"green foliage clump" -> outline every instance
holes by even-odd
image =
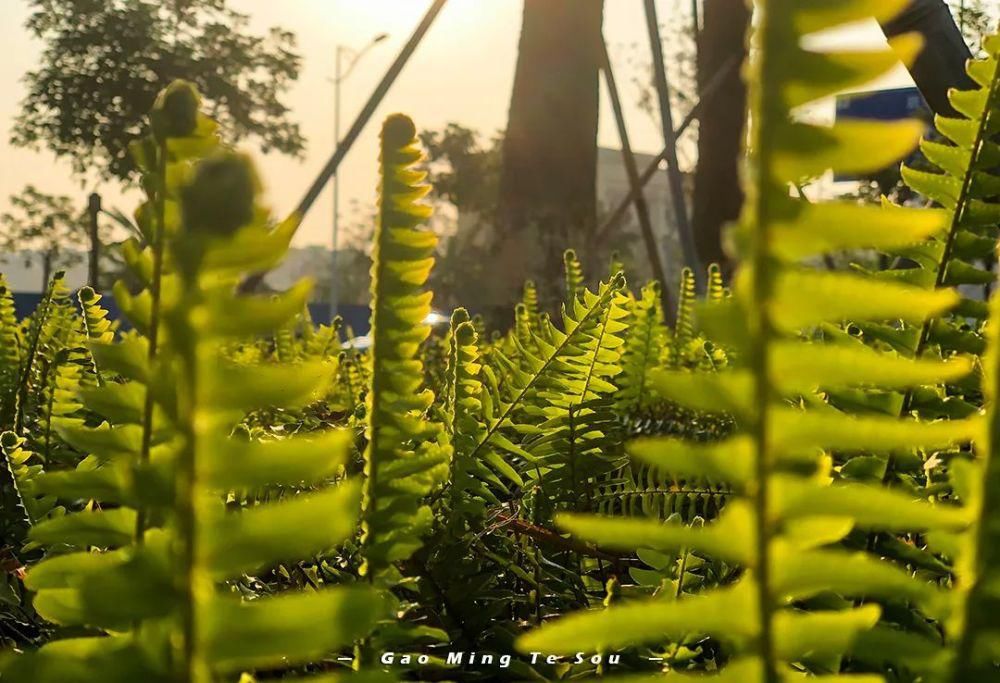
[[[223,144],[190,85],[176,83],[156,101],[147,135],[132,146],[147,198],[135,213],[140,235],[122,247],[133,288],[119,282],[114,295],[132,330],[119,330],[89,287],[72,299],[58,275],[33,315],[17,322],[10,293],[0,280],[0,494],[6,577],[0,588],[0,635],[19,649],[2,660],[4,681],[173,681],[393,679],[560,680],[634,673],[637,681],[675,673],[721,681],[775,683],[793,678],[904,683],[987,681],[997,677],[995,600],[1000,494],[996,461],[1000,299],[979,302],[968,287],[993,281],[984,263],[994,253],[1000,222],[996,135],[1000,130],[1000,38],[991,38],[968,70],[979,87],[951,97],[962,117],[936,121],[946,140],[919,143],[938,173],[905,169],[903,174],[936,208],[807,201],[789,189],[828,171],[858,172],[884,167],[918,144],[923,127],[909,122],[843,122],[823,128],[796,119],[796,108],[878,77],[919,46],[906,36],[887,49],[853,53],[807,50],[808,37],[872,15],[888,19],[904,2],[760,0],[751,63],[747,204],[732,237],[743,263],[731,284],[712,265],[699,298],[691,271],[681,273],[676,325],[666,325],[658,283],[631,289],[616,262],[603,282],[590,282],[574,252],[564,254],[564,293],[542,292],[527,282],[507,330],[489,330],[480,317],[456,308],[443,335],[428,325],[435,247],[415,125],[401,114],[384,122],[372,264],[370,348],[340,322],[317,326],[308,315],[308,281],[275,295],[241,294],[239,283],[283,257],[298,219],[275,221],[260,203],[260,183],[249,159]],[[498,657],[516,652],[563,656],[555,663],[529,654],[493,670],[447,660],[454,650]],[[884,256],[887,269],[819,269],[839,252]],[[426,654],[388,666],[381,652]]]

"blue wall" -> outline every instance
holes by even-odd
[[[853,118],[873,120],[899,120],[914,117],[920,118],[929,113],[929,109],[918,89],[915,86],[841,95],[836,99],[836,119]]]
[[[356,335],[362,335],[367,334],[370,328],[370,313],[367,305],[339,305],[339,313],[344,318],[345,324],[350,326]],[[14,293],[14,300],[16,313],[19,319],[31,314],[35,310],[42,298],[42,293]],[[309,311],[314,321],[326,323],[330,318],[330,306],[326,303],[309,303]],[[109,294],[104,294],[100,304],[109,312],[109,319],[119,319],[121,315],[113,296]],[[123,326],[127,326],[127,322],[123,320]]]

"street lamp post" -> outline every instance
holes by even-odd
[[[361,51],[355,51],[346,46],[338,44],[335,51],[335,74],[333,79],[334,89],[334,139],[335,149],[339,148],[341,138],[340,129],[341,107],[341,84],[350,74],[358,62],[372,47],[388,38],[388,33],[379,33]],[[332,180],[333,203],[332,214],[332,242],[330,288],[330,318],[331,322],[337,314],[338,306],[338,279],[339,275],[338,258],[339,218],[339,173],[335,173]],[[352,52],[353,56],[347,64],[346,69],[342,69],[344,57]]]

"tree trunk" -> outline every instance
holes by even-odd
[[[709,105],[703,108],[699,119],[698,160],[696,169],[693,210],[693,228],[699,260],[704,264],[718,263],[727,279],[732,269],[732,261],[722,248],[722,234],[725,226],[738,218],[743,202],[743,195],[739,178],[739,165],[742,152],[747,101],[747,92],[739,67],[747,57],[746,38],[750,16],[746,0],[704,0],[703,26],[699,41],[697,76],[699,91],[703,92],[715,75],[725,70],[724,80]]]
[[[501,291],[489,293],[497,304],[519,289],[525,278],[535,279],[545,300],[552,301],[560,297],[556,283],[561,281],[562,251],[572,246],[582,251],[583,258],[596,227],[596,165],[603,0],[525,0],[518,58],[503,149],[497,214],[498,268],[505,281]]]
[[[969,89],[975,86],[965,70],[965,64],[972,56],[944,0],[912,0],[901,14],[881,27],[888,38],[911,32],[919,32],[924,38],[924,48],[909,70],[913,79],[924,98],[934,113],[945,116],[954,116],[955,112],[947,98],[949,88]]]

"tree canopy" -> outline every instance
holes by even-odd
[[[281,99],[299,74],[301,62],[293,33],[274,27],[263,37],[249,32],[247,16],[228,7],[225,0],[171,0],[163,3],[140,0],[34,0],[26,28],[46,44],[38,67],[25,75],[27,91],[10,137],[14,145],[46,149],[71,161],[76,172],[95,171],[105,177],[129,178],[135,169],[127,144],[140,133],[143,117],[164,85],[179,77],[195,83],[203,95],[206,107],[220,123],[229,142],[252,137],[264,151],[298,154],[305,144],[299,126],[288,118],[289,108]]]

